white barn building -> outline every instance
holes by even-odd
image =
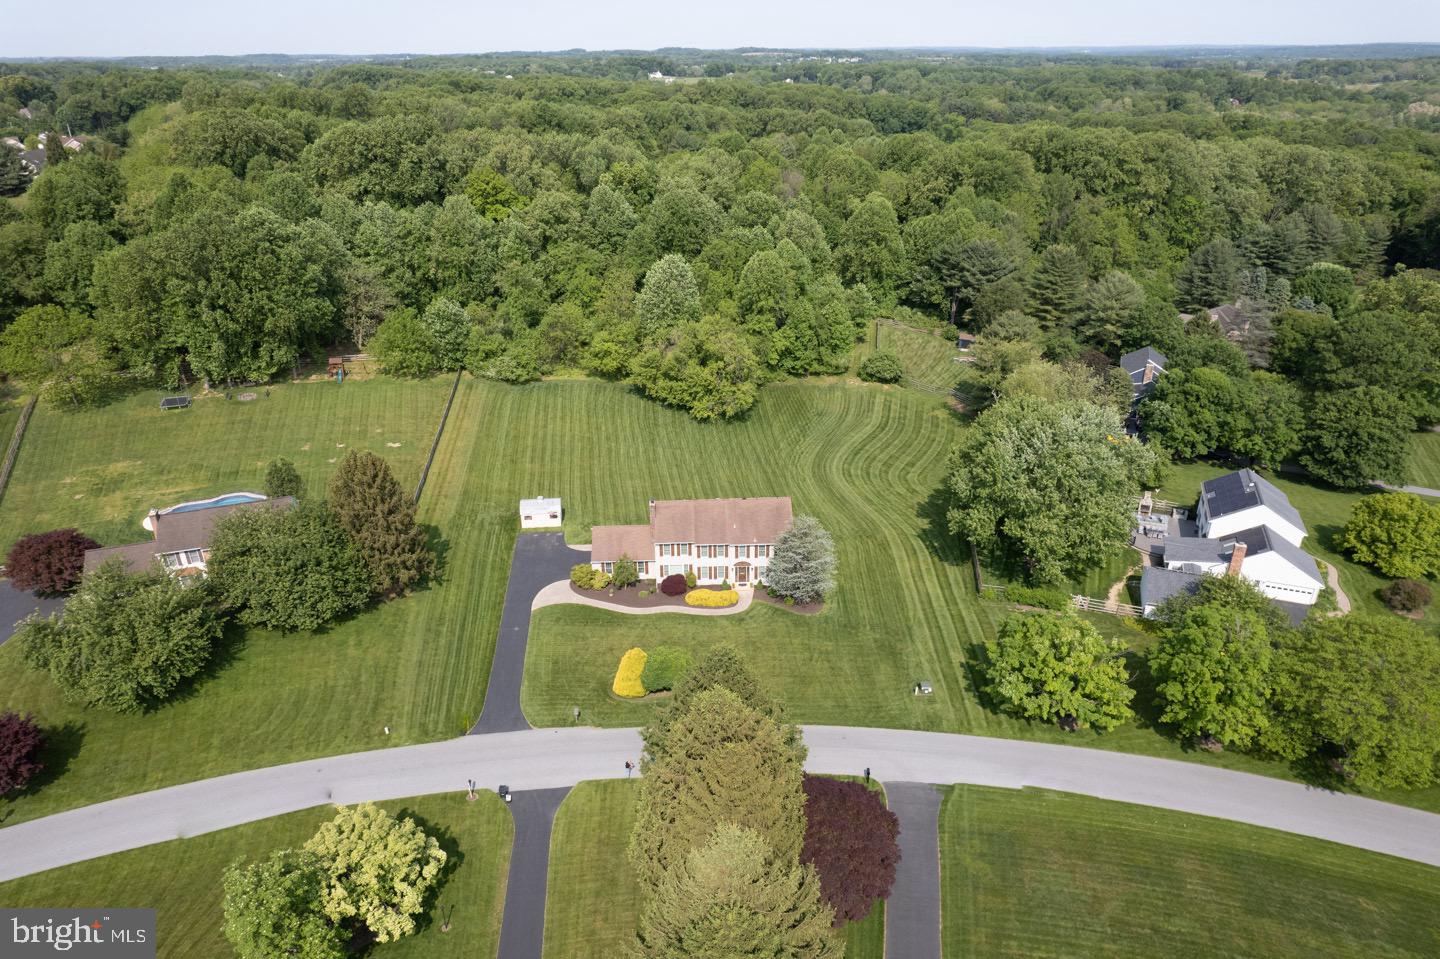
[[[556,528],[561,526],[563,517],[561,497],[541,497],[520,500],[519,509],[522,529]]]

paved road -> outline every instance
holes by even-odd
[[[565,788],[515,792],[510,806],[515,822],[515,831],[505,896],[503,919],[497,959],[539,959],[542,955],[551,830],[556,812],[569,790]]]
[[[885,915],[885,955],[909,959],[941,959],[941,892],[938,841],[938,817],[943,793],[933,785],[913,782],[886,782],[885,786],[888,804],[900,820],[899,844],[901,856]]]
[[[1391,491],[1401,491],[1423,496],[1440,498],[1440,489],[1429,488],[1420,486],[1408,485],[1398,486],[1376,481],[1373,485]]]
[[[135,795],[0,829],[0,881],[132,848],[198,834],[331,802],[379,801],[464,789],[467,778],[490,790],[503,783],[517,790],[559,788],[592,779],[620,778],[641,749],[638,730],[579,727],[511,732],[338,756],[249,771]],[[881,782],[965,783],[1014,788],[1033,786],[1217,817],[1319,838],[1440,866],[1440,815],[1264,777],[1185,762],[1078,747],[938,733],[868,728],[804,726],[810,772],[856,775],[868,766]]]
[[[15,624],[37,610],[47,615],[55,612],[62,608],[64,603],[64,597],[37,597],[32,593],[17,589],[7,580],[0,580],[0,645],[8,640],[14,633]]]
[[[589,561],[589,552],[566,546],[562,532],[549,533],[522,533],[516,540],[500,626],[482,713],[470,734],[493,733],[526,730],[530,727],[521,710],[520,696],[533,599],[544,587],[559,580],[568,579],[571,568],[578,563]]]

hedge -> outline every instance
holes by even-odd
[[[1071,606],[1071,596],[1063,590],[1054,588],[1040,588],[1020,586],[1011,586],[1006,589],[1005,597],[1010,601],[1016,604],[1052,610],[1065,610]]]
[[[738,602],[739,596],[737,590],[715,590],[702,588],[693,590],[686,594],[685,599],[686,604],[692,606],[714,608],[733,606]]]
[[[689,671],[693,664],[692,658],[688,651],[678,647],[662,645],[649,650],[640,681],[648,693],[674,689],[683,675]]]
[[[659,587],[662,593],[669,596],[675,596],[683,594],[687,588],[685,576],[681,574],[671,574],[662,580]]]
[[[620,662],[611,688],[616,695],[628,698],[639,698],[647,694],[641,678],[647,661],[647,654],[642,648],[634,647],[627,651]]]

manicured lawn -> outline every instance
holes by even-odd
[[[0,901],[9,907],[56,907],[75,906],[150,907],[158,909],[158,955],[172,959],[234,955],[222,932],[221,883],[224,868],[237,858],[259,859],[273,850],[301,845],[333,812],[328,806],[85,862],[0,884]],[[374,959],[492,956],[496,955],[513,826],[507,808],[491,794],[472,804],[459,794],[421,797],[382,804],[391,813],[409,815],[439,839],[449,856],[447,877],[418,932],[404,940],[377,946],[368,954]],[[449,933],[441,933],[439,926],[447,915],[453,925]]]
[[[633,823],[637,784],[633,779],[582,783],[569,794],[557,814],[552,835],[544,942],[545,959],[605,959],[622,954],[625,946],[633,941],[642,904],[641,894],[625,853]],[[883,911],[877,910],[863,922],[846,927],[846,959],[883,959]]]
[[[1414,434],[1411,441],[1408,484],[1440,490],[1440,433],[1427,431]]]
[[[0,707],[34,712],[56,734],[48,762],[52,781],[0,806],[9,822],[164,785],[313,756],[444,738],[458,733],[478,712],[485,688],[514,532],[513,512],[470,485],[490,475],[473,461],[477,432],[452,415],[452,430],[432,470],[419,519],[437,528],[446,565],[440,582],[414,596],[382,606],[318,634],[235,633],[215,665],[186,695],[149,715],[120,716],[65,703],[48,677],[25,669],[17,643],[0,646]],[[415,384],[383,381],[285,386],[252,403],[200,400],[191,410],[161,414],[147,398],[81,414],[35,413],[0,520],[8,535],[75,523],[113,543],[144,534],[137,522],[149,506],[259,485],[264,463],[277,454],[294,457],[311,489],[321,490],[332,459],[357,446],[370,446],[390,459],[402,484],[413,484],[429,447],[448,386],[440,381]],[[80,498],[55,494],[70,487],[84,490]],[[130,465],[112,470],[104,465],[113,459]]]
[[[900,358],[908,384],[934,389],[950,390],[955,386],[960,377],[960,365],[956,359],[961,355],[950,338],[910,328],[878,324],[878,349],[894,351]]]
[[[943,951],[946,956],[1027,957],[1116,956],[1413,957],[1440,955],[1440,870],[1338,845],[1244,825],[1060,793],[952,786],[941,812]]]

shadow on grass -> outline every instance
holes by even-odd
[[[440,848],[446,855],[446,861],[424,901],[421,913],[416,919],[416,933],[423,932],[435,923],[435,918],[440,912],[439,901],[448,883],[465,859],[465,855],[454,833],[446,827],[437,825],[407,808],[402,808],[394,814],[398,820],[411,819],[427,835],[436,839]]]
[[[960,537],[950,531],[948,523],[949,493],[943,486],[937,488],[924,500],[917,504],[916,515],[924,524],[920,532],[920,538],[932,555],[947,565],[958,565],[969,562],[968,549]]]
[[[205,685],[215,679],[232,664],[246,645],[246,629],[231,618],[226,622],[221,635],[212,648],[212,655],[201,670],[181,683],[176,689],[161,702],[148,704],[145,710],[146,714],[154,713],[173,703],[185,701],[196,696]]]

